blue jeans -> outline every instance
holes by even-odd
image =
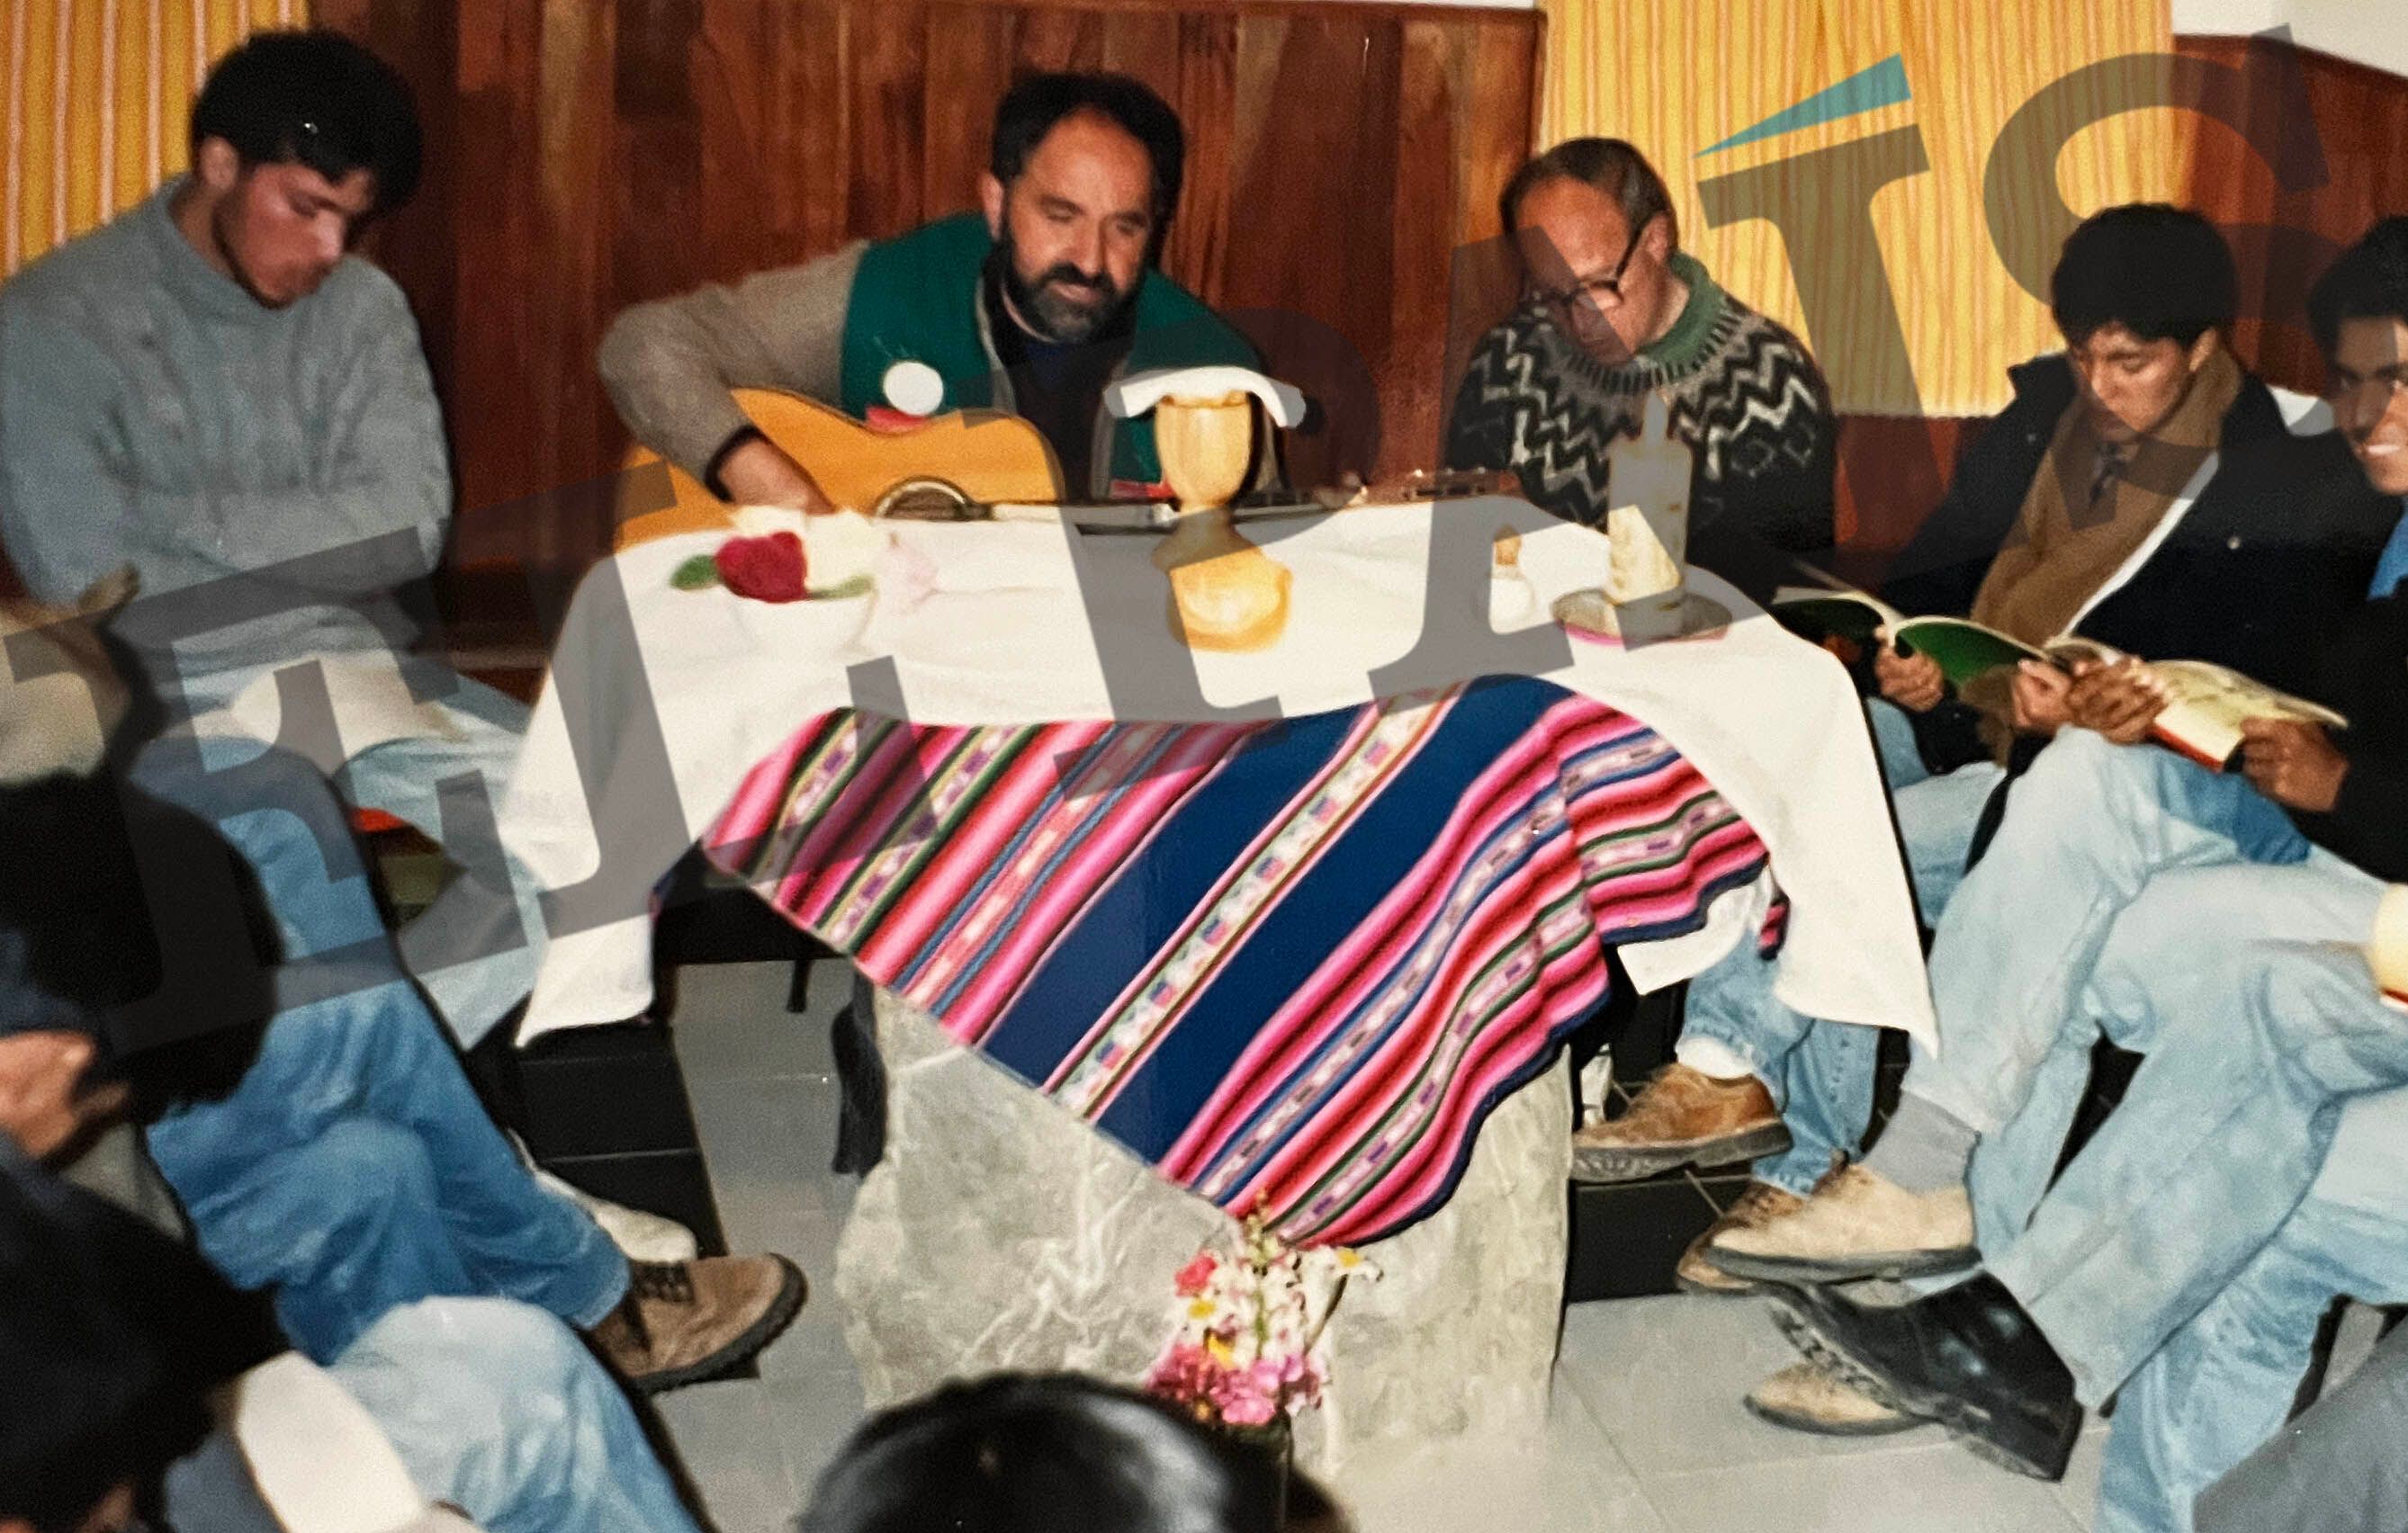
[[[344,1353],[328,1371],[377,1421],[423,1496],[463,1509],[487,1533],[699,1533],[621,1390],[574,1336],[551,1315],[497,1299],[434,1299],[392,1311]]]
[[[2039,1204],[2027,1225],[2002,1244],[1983,1231],[1989,1268],[2031,1314],[2071,1371],[2081,1398],[2097,1406],[2224,1289],[2298,1207],[2324,1168],[2345,1098],[2408,1083],[2408,1026],[2377,1002],[2363,959],[2330,943],[2362,939],[2372,922],[2376,886],[2335,874],[2324,911],[2367,918],[2324,923],[2324,942],[2229,940],[2208,953],[2197,941],[2152,954],[2157,967],[2187,960],[2195,972],[2155,1007],[2112,1019],[2108,1036],[2147,1053],[2121,1105]],[[2198,910],[2186,930],[2196,938],[2210,930]],[[2272,891],[2315,876],[2301,868]],[[2295,911],[2320,908],[2296,899]]]
[[[2169,1339],[2122,1388],[2109,1440],[2094,1526],[2096,1533],[2191,1533],[2197,1497],[2281,1429],[2308,1363],[2318,1321],[2336,1295],[2386,1304],[2408,1302],[2408,1192],[2387,1216],[2324,1196],[2321,1182],[2227,1286]],[[2353,1135],[2344,1128],[2331,1150],[2336,1162],[2351,1155]],[[2336,1486],[2335,1500],[2347,1506],[2358,1487]],[[2396,1139],[2403,1126],[2395,1117],[2385,1128]]]
[[[1915,1061],[1906,1085],[1984,1131],[1971,1170],[1976,1220],[1988,1268],[2035,1318],[2093,1407],[2122,1388],[2099,1526],[2187,1530],[2190,1497],[2280,1423],[2320,1312],[2337,1291],[2379,1298],[2400,1283],[2408,1226],[2370,1242],[2366,1214],[2352,1212],[2342,1169],[2373,1147],[2336,1132],[2408,1079],[2408,1025],[2380,1005],[2356,947],[2371,929],[2381,885],[2370,876],[2308,846],[2276,808],[2247,785],[2151,748],[2121,748],[2070,731],[2040,757],[1990,849],[1944,916],[1931,963],[1944,1050]],[[2147,1056],[2118,1109],[2052,1188],[2047,1181],[2086,1081],[2090,1043],[2100,1035]]]
[[[1765,1082],[1793,1138],[1790,1149],[1755,1164],[1756,1178],[1804,1196],[1831,1166],[1835,1153],[1856,1154],[1870,1114],[1876,1073],[1878,1031],[1865,1025],[1817,1021],[1784,1004],[1774,994],[1775,966],[1747,939],[1691,981],[1684,1009],[1684,1036],[1711,1039],[1729,1049]],[[1877,698],[1867,708],[1896,816],[1911,878],[1927,919],[1945,904],[1960,878],[1981,809],[2003,774],[1994,766],[1980,763],[1940,777],[1928,772],[1915,750],[1912,725],[1904,712]]]
[[[443,1032],[394,960],[363,875],[332,867],[327,849],[350,846],[341,805],[309,765],[271,750],[239,774],[199,773],[170,740],[137,760],[134,776],[147,788],[218,824],[261,880],[286,941],[285,960],[274,972],[278,1010],[255,1062],[230,1096],[176,1110],[149,1131],[151,1154],[185,1205],[204,1253],[238,1285],[279,1284],[279,1314],[298,1347],[323,1363],[395,1306],[439,1295],[518,1297],[581,1326],[597,1323],[618,1301],[628,1281],[625,1259],[582,1211],[538,1187],[475,1096]]]
[[[2088,1047],[2079,1008],[2112,927],[2153,879],[2176,868],[2243,863],[2287,865],[2306,861],[2312,849],[2282,810],[2238,776],[2210,772],[2153,746],[2119,747],[2088,731],[2066,729],[2011,790],[2008,810],[1981,864],[1967,876],[1939,918],[1929,965],[1940,1025],[1940,1053],[1916,1053],[1905,1087],[1987,1137],[1998,1132],[2025,1107],[2036,1081],[2071,1034]]]
[[[2163,1018],[2226,1013],[2230,997],[2208,993],[2228,976],[2223,967],[2191,962],[2193,948],[2221,951],[2260,941],[2315,941],[2372,921],[2368,879],[2319,851],[2303,864],[2285,867],[2236,863],[2172,870],[2153,878],[2130,905],[2115,916],[2077,1010],[2068,1019],[2031,1078],[2024,1104],[1998,1128],[1983,1133],[1968,1177],[1980,1242],[1985,1251],[2002,1252],[2026,1228],[2049,1184],[2088,1088],[2094,1043],[2101,1037],[2143,1053],[2153,1047]],[[1909,1082],[1929,1079],[1930,1067],[1919,1060]]]
[[[303,763],[297,755],[276,752],[298,767],[324,774],[345,806],[382,810],[412,825],[440,845],[463,870],[432,908],[402,930],[398,943],[403,961],[463,1047],[474,1047],[531,989],[544,934],[539,881],[502,848],[493,827],[526,728],[528,709],[504,694],[416,656],[400,656],[394,663],[422,692],[438,700],[454,738],[418,734],[368,746],[347,759]],[[366,878],[355,850],[347,838],[319,846],[324,866],[312,865],[298,843],[284,843],[291,864],[268,893],[280,909],[288,893]],[[261,666],[208,673],[181,680],[184,707],[194,714],[223,707],[270,667]],[[220,738],[205,740],[202,758],[211,772],[238,770],[267,750],[251,738]]]

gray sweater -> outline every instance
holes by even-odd
[[[119,626],[146,652],[172,641],[187,674],[380,645],[376,618],[406,636],[389,592],[433,567],[451,511],[451,484],[440,419],[412,318],[396,284],[366,261],[346,257],[314,294],[282,309],[268,309],[210,266],[182,236],[168,212],[176,182],[107,225],[50,253],[0,288],[0,542],[35,595],[63,602],[120,564],[136,566],[145,597]]]

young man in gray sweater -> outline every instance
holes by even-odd
[[[173,1111],[150,1130],[150,1149],[192,1217],[201,1247],[237,1284],[277,1287],[280,1316],[299,1345],[321,1360],[339,1353],[387,1311],[429,1297],[517,1297],[589,1331],[620,1372],[643,1388],[670,1388],[735,1367],[776,1336],[802,1300],[802,1277],[781,1257],[632,1264],[583,1211],[537,1182],[479,1105],[425,1003],[396,964],[327,774],[338,774],[350,798],[411,818],[468,867],[497,923],[515,912],[498,852],[441,832],[461,806],[459,773],[480,772],[490,803],[505,779],[523,711],[497,694],[407,656],[394,588],[433,567],[451,507],[442,424],[406,303],[390,279],[345,252],[361,225],[407,198],[418,180],[421,136],[406,86],[385,64],[331,32],[257,36],[217,66],[193,109],[193,172],[108,225],[57,251],[0,289],[0,537],[36,594],[58,601],[124,565],[139,573],[143,595],[109,623],[169,709],[169,727],[127,754],[134,783],[216,825],[256,877],[278,928],[273,1018],[257,1058],[227,1097]],[[256,962],[251,938],[208,924],[229,906],[223,866],[144,847],[131,846],[167,978],[143,1025],[181,1036],[257,1019],[224,1014]],[[517,993],[457,963],[424,977],[464,1040],[491,1025]],[[257,680],[313,661],[267,683],[273,747],[223,724]],[[90,884],[104,849],[58,835],[56,886]],[[308,729],[309,675],[323,679],[335,726]]]
[[[412,967],[464,1045],[475,1043],[527,991],[535,946],[499,850],[458,830],[475,818],[438,806],[437,784],[468,773],[497,801],[524,728],[523,706],[405,651],[415,633],[394,593],[433,569],[446,535],[452,494],[441,418],[407,301],[390,277],[346,251],[360,225],[407,200],[417,181],[418,133],[405,96],[388,116],[306,109],[290,79],[339,38],[265,37],[233,78],[258,77],[258,112],[222,92],[197,115],[193,169],[120,218],[37,261],[0,289],[0,540],[35,596],[61,604],[121,566],[137,572],[142,598],[119,624],[173,713],[195,719],[209,769],[234,766],[257,747],[229,735],[228,708],[249,690],[244,722],[336,772],[351,803],[389,811],[443,843],[489,895],[473,938],[404,943]],[[274,698],[276,669],[306,665],[305,680],[323,681],[337,727],[320,740]]]

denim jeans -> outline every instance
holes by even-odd
[[[2153,878],[2114,919],[2080,1002],[2034,1073],[2024,1104],[2000,1127],[1982,1136],[1969,1178],[1980,1245],[1995,1255],[2022,1234],[2045,1193],[2088,1087],[2093,1045],[2101,1036],[2122,1048],[2149,1053],[2169,1019],[2229,1015],[2231,971],[2224,964],[2195,961],[2194,953],[2228,953],[2252,944],[2360,940],[2370,924],[2377,887],[2370,878],[2317,849],[2301,863],[2283,867],[2239,862],[2172,870]]]
[[[394,1307],[437,1296],[497,1296],[520,1299],[582,1327],[599,1323],[625,1292],[626,1259],[580,1209],[539,1186],[474,1096],[450,1047],[406,979],[286,1010],[270,1024],[260,1057],[232,1096],[175,1110],[150,1129],[151,1154],[187,1209],[202,1251],[238,1286],[276,1285],[279,1316],[297,1348],[323,1364]]]
[[[255,1062],[230,1096],[178,1109],[150,1129],[151,1154],[187,1209],[203,1252],[238,1285],[279,1284],[279,1314],[298,1347],[321,1363],[333,1358],[393,1307],[440,1295],[517,1297],[581,1326],[596,1323],[618,1302],[627,1281],[625,1259],[584,1212],[538,1186],[477,1099],[444,1033],[396,963],[363,875],[328,852],[351,846],[340,803],[309,764],[269,750],[238,773],[199,773],[172,738],[141,756],[133,774],[145,787],[218,824],[262,881],[286,942],[284,961],[274,973],[278,1009]]]
[[[622,1391],[577,1339],[549,1314],[496,1299],[433,1299],[391,1311],[328,1368],[381,1427],[423,1496],[464,1510],[487,1533],[699,1533]]]
[[[1856,1153],[1870,1114],[1877,1064],[1878,1031],[1861,1024],[1822,1022],[1788,1007],[1774,996],[1775,965],[1758,954],[1755,942],[1745,940],[1691,981],[1684,1009],[1684,1037],[1713,1040],[1740,1058],[1766,1083],[1792,1135],[1791,1148],[1755,1164],[1755,1177],[1803,1196],[1829,1168],[1835,1153]],[[1959,879],[1983,807],[2004,774],[1985,762],[1936,777],[1922,765],[1907,715],[1885,700],[1867,705],[1876,746],[1890,790],[1907,866],[1927,920],[1945,904]]]
[[[2408,1301],[2408,1190],[2401,1191],[2388,1216],[2324,1196],[2321,1182],[2231,1282],[2157,1351],[2121,1390],[2108,1444],[2094,1526],[2096,1533],[2192,1533],[2196,1498],[2281,1430],[2308,1362],[2319,1320],[2334,1297],[2344,1295],[2384,1305]],[[2329,1489],[2329,1518],[2308,1506],[2287,1505],[2295,1528],[2386,1526],[2352,1518],[2346,1511],[2367,1504],[2366,1469],[2384,1464],[2398,1500],[2397,1418],[2378,1424],[2380,1456]],[[2350,1158],[2358,1136],[2345,1125],[2330,1151],[2335,1162]],[[2404,1125],[2395,1110],[2383,1131],[2396,1140]]]
[[[1985,1135],[1995,1133],[2018,1112],[2075,1018],[2112,926],[2152,879],[2175,868],[2243,862],[2280,865],[2303,862],[2312,849],[2282,811],[2241,777],[2208,771],[2153,746],[2119,747],[2088,731],[2063,730],[2012,789],[2006,814],[1980,866],[1968,874],[1939,917],[1929,965],[1941,1032],[1938,1055],[1917,1050],[1905,1087]]]
[[[502,693],[415,656],[402,656],[396,664],[420,693],[437,699],[452,738],[423,733],[370,745],[345,760],[315,763],[347,807],[380,809],[408,824],[440,845],[463,871],[431,908],[399,934],[402,959],[463,1047],[472,1047],[531,991],[544,932],[539,881],[501,847],[494,824],[526,728],[528,709]],[[323,868],[296,858],[286,881],[268,889],[273,903],[322,881],[346,883],[366,875],[348,838],[319,848],[327,859]],[[181,680],[184,707],[195,716],[224,707],[269,667],[213,671]],[[212,774],[257,762],[265,749],[253,738],[219,733],[202,740],[202,760]]]
[[[2084,1401],[2097,1406],[2231,1282],[2297,1208],[2323,1169],[2346,1098],[2408,1084],[2408,1026],[2377,1001],[2362,957],[2331,943],[2362,938],[2371,926],[2376,886],[2336,879],[2331,908],[2363,910],[2366,924],[2328,924],[2325,941],[2234,941],[2203,951],[2157,952],[2159,965],[2184,959],[2223,983],[2185,985],[2139,1026],[2111,1026],[2119,1042],[2147,1045],[2147,1056],[2117,1109],[2002,1250],[1985,1244],[1991,1272],[2020,1300],[2067,1364]]]
[[[1918,1056],[1906,1084],[1984,1130],[1971,1176],[1979,1239],[1990,1270],[2033,1315],[2093,1407],[2120,1389],[2099,1527],[2187,1530],[2190,1497],[2271,1432],[2287,1407],[2319,1315],[2335,1292],[2386,1299],[2408,1271],[2408,1203],[2397,1167],[2372,1180],[2400,1215],[2354,1208],[2350,1167],[2380,1149],[2372,1110],[2408,1082],[2408,1024],[2380,1005],[2357,946],[2371,930],[2380,883],[2305,842],[2275,808],[2238,778],[2214,774],[2156,749],[2122,748],[2071,731],[2041,756],[1988,852],[1944,915],[1931,963],[1944,1044],[1938,1060]],[[2091,1044],[2099,1035],[2147,1055],[2118,1109],[2052,1188],[2047,1181],[2086,1083]]]

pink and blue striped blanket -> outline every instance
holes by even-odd
[[[969,1045],[1200,1196],[1234,1212],[1260,1206],[1292,1241],[1362,1243],[1398,1232],[1445,1202],[1488,1110],[1550,1062],[1560,1040],[1606,997],[1609,946],[1695,931],[1714,896],[1759,876],[1767,856],[1755,833],[1682,756],[1638,721],[1550,682],[1502,678],[1309,717],[1235,724],[1059,723],[1015,726],[925,726],[847,709],[814,717],[751,773],[708,842],[717,862]]]

